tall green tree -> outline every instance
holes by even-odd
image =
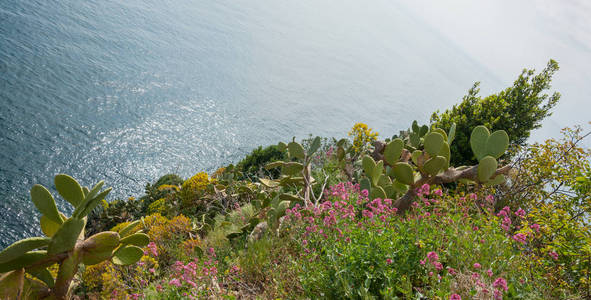
[[[476,82],[463,98],[462,102],[443,112],[436,111],[431,117],[431,125],[447,130],[456,122],[456,142],[451,145],[451,161],[453,165],[472,165],[477,162],[469,146],[471,129],[479,125],[484,125],[493,131],[498,130],[504,130],[509,134],[511,146],[524,145],[533,130],[541,127],[541,121],[546,117],[551,115],[551,109],[556,105],[560,98],[560,93],[555,92],[550,96],[545,92],[551,88],[551,78],[559,68],[557,61],[550,60],[545,68],[537,75],[533,69],[524,69],[512,86],[498,93],[483,97],[479,95],[479,82]]]

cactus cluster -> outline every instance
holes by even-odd
[[[55,186],[59,194],[75,208],[70,218],[58,211],[54,198],[47,188],[41,185],[34,185],[31,190],[31,200],[41,214],[40,227],[46,237],[34,237],[17,241],[0,252],[0,274],[0,286],[9,297],[28,299],[66,299],[72,280],[78,271],[79,264],[92,265],[107,260],[119,265],[128,265],[139,261],[143,254],[142,248],[150,242],[148,236],[142,232],[131,233],[140,221],[134,222],[116,232],[110,231],[98,233],[85,239],[86,217],[97,205],[102,202],[111,190],[111,187],[101,191],[104,181],[99,182],[91,189],[82,186],[73,178],[64,174],[58,174],[55,178]],[[59,265],[57,277],[52,276],[47,268],[55,264]]]
[[[316,137],[311,142],[307,150],[299,143],[294,141],[287,144],[282,142],[278,144],[279,151],[287,151],[288,157],[292,160],[287,162],[282,161],[278,161],[267,164],[265,168],[269,170],[276,168],[281,168],[281,175],[277,180],[263,179],[258,179],[266,186],[272,188],[281,186],[286,188],[291,187],[302,187],[303,195],[295,195],[286,193],[279,196],[284,201],[304,202],[307,206],[312,198],[316,198],[311,189],[312,185],[316,183],[315,179],[311,175],[311,164],[313,155],[321,147],[321,137]]]
[[[395,198],[425,183],[444,183],[462,179],[472,182],[488,184],[497,184],[504,181],[504,175],[499,173],[497,160],[507,149],[509,141],[506,131],[498,130],[491,134],[485,126],[474,127],[470,141],[472,149],[479,162],[479,166],[469,167],[450,168],[450,145],[453,141],[455,136],[455,123],[451,126],[448,132],[438,128],[430,128],[426,125],[420,126],[415,121],[405,138],[396,137],[387,143],[383,143],[372,156],[367,155],[362,158],[361,162],[365,177],[360,178],[361,189],[368,189],[370,199],[381,198]],[[474,171],[477,176],[473,176]]]

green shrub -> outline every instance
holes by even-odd
[[[263,168],[268,163],[275,161],[286,159],[284,152],[279,150],[276,144],[264,148],[260,146],[254,150],[239,162],[235,165],[243,174],[243,178],[255,179],[264,175],[274,178],[279,177],[279,170],[272,170],[268,171]]]
[[[436,112],[431,115],[431,125],[448,131],[454,122],[456,126],[456,143],[451,145],[451,161],[454,166],[471,165],[476,162],[468,143],[472,129],[479,125],[483,125],[492,130],[505,130],[508,134],[512,145],[523,145],[529,137],[531,131],[540,127],[543,119],[551,114],[550,110],[556,105],[560,98],[560,94],[556,92],[549,96],[543,92],[549,89],[552,77],[559,68],[557,62],[551,59],[541,73],[534,75],[534,70],[523,70],[512,86],[498,93],[482,98],[479,94],[479,83],[475,83],[461,103],[442,113]]]

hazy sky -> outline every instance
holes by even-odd
[[[453,42],[469,56],[483,65],[502,81],[510,83],[524,67],[533,67],[540,71],[550,58],[557,60],[561,68],[553,81],[553,88],[562,93],[562,100],[554,110],[554,114],[544,125],[544,131],[557,134],[559,128],[580,124],[587,124],[591,119],[591,1],[583,0],[563,0],[559,1],[539,0],[486,0],[482,1],[460,0],[435,1],[431,0],[402,0],[409,10]],[[487,82],[482,82],[483,92],[487,91]],[[534,139],[543,138],[534,134]]]

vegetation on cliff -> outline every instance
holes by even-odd
[[[55,209],[46,193],[37,186],[32,189],[32,200],[42,214],[41,225],[46,236],[17,242],[0,252],[0,299],[19,296],[25,299],[65,299],[69,297],[112,299],[294,299],[585,299],[591,295],[591,234],[589,224],[591,208],[591,151],[580,146],[586,136],[580,127],[564,130],[562,139],[552,139],[540,144],[524,145],[525,138],[549,112],[559,98],[541,95],[557,66],[553,61],[538,75],[526,70],[512,88],[473,103],[476,123],[458,115],[469,112],[455,108],[434,119],[434,124],[421,126],[416,122],[391,139],[378,140],[378,134],[365,124],[355,124],[346,140],[311,138],[298,142],[294,140],[255,150],[242,161],[219,169],[210,175],[202,171],[185,180],[171,173],[146,186],[145,195],[127,200],[102,201],[107,192],[97,193],[102,188],[85,189],[69,176],[57,175],[56,186],[61,196],[77,208],[69,219]],[[506,114],[508,108],[520,107],[521,121],[515,124]],[[498,108],[483,116],[484,102]]]

